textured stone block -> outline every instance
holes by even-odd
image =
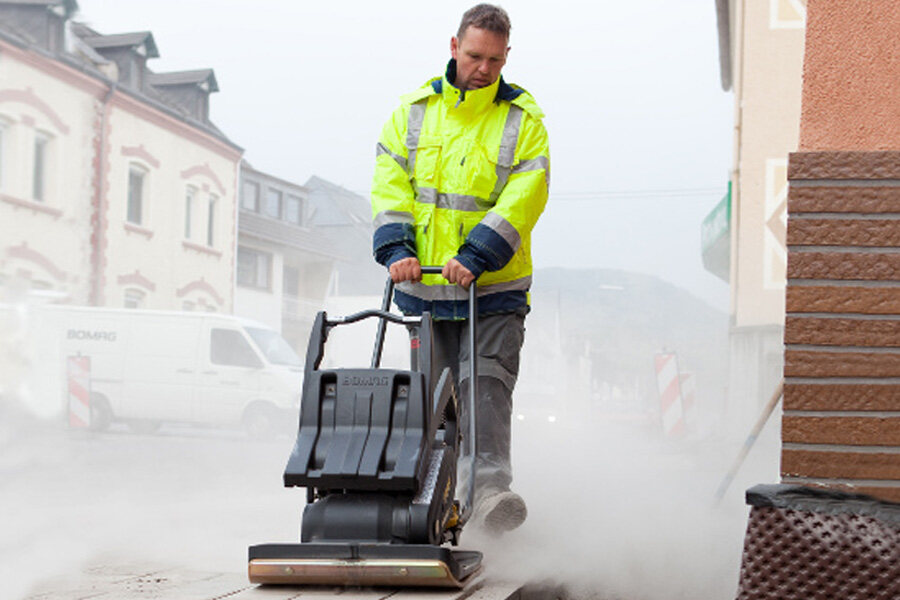
[[[785,377],[900,377],[900,353],[842,352],[825,352],[805,350],[794,350],[788,349],[785,353],[785,362],[784,373]]]
[[[830,411],[900,411],[900,384],[803,384],[785,383],[783,405],[785,410]]]
[[[870,479],[900,479],[900,453],[839,452],[834,451],[794,450],[786,449],[782,451],[781,476],[792,477]]]
[[[815,151],[791,153],[789,157],[788,180],[820,179],[863,180],[900,179],[900,151]]]
[[[900,321],[845,318],[796,317],[788,315],[786,319],[784,340],[786,344],[799,344],[839,346],[900,347]]]
[[[900,446],[900,417],[826,417],[784,416],[782,420],[782,442],[789,443],[829,444],[861,446]]]
[[[900,247],[900,220],[828,219],[804,219],[791,218],[788,223],[787,245],[826,246]]]
[[[845,280],[900,281],[900,254],[884,253],[804,252],[791,251],[788,256],[787,275],[788,279],[824,279]]]
[[[836,313],[852,313],[878,315],[900,315],[900,287],[831,286],[824,285],[810,286],[789,285],[786,291],[786,309],[788,313],[807,312]]]
[[[882,187],[817,186],[813,187],[791,185],[789,189],[788,198],[788,214],[811,213],[900,213],[900,186]]]

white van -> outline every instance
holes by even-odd
[[[151,431],[167,421],[226,427],[242,427],[255,438],[296,427],[302,381],[302,360],[279,334],[262,324],[237,317],[213,313],[177,312],[44,305],[30,308],[30,338],[34,341],[31,353],[36,360],[36,400],[62,399],[62,408],[67,406],[66,370],[67,358],[80,355],[90,358],[90,427],[103,430],[116,421],[125,422],[138,431]]]

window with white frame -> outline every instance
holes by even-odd
[[[147,172],[142,167],[132,164],[129,169],[127,205],[127,213],[126,218],[129,223],[141,225],[145,222],[145,204],[147,181]]]
[[[215,242],[215,228],[218,199],[217,195],[211,194],[208,203],[207,236],[206,242],[208,247],[213,247]]]
[[[282,214],[282,192],[278,190],[269,188],[267,192],[265,211],[266,215],[273,218],[280,219]]]
[[[146,296],[146,295],[143,291],[136,289],[126,289],[124,293],[124,308],[134,309],[143,308]]]
[[[197,189],[192,186],[188,186],[185,195],[185,207],[184,230],[184,238],[190,240],[192,235],[192,217],[194,206],[194,201]]]
[[[48,172],[49,147],[51,139],[47,134],[37,132],[34,139],[33,171],[32,172],[32,199],[42,202],[46,201]]]
[[[260,189],[258,183],[250,181],[243,181],[242,188],[241,207],[245,210],[253,212],[259,212],[259,195]]]
[[[267,253],[241,246],[238,246],[237,253],[237,284],[244,287],[249,287],[264,290],[270,290],[272,255]]]
[[[285,206],[285,219],[293,224],[300,225],[302,220],[302,200],[300,197],[288,194]]]

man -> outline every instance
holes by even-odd
[[[375,258],[388,268],[396,285],[396,303],[407,315],[429,311],[434,319],[435,357],[440,370],[449,365],[458,383],[460,398],[468,394],[467,287],[478,279],[478,354],[479,396],[476,411],[477,446],[474,519],[493,532],[517,528],[528,514],[523,499],[511,491],[510,441],[512,394],[518,372],[531,277],[530,234],[548,199],[549,147],[540,109],[527,91],[504,82],[500,74],[509,52],[510,19],[502,8],[482,3],[464,13],[457,35],[450,40],[451,58],[443,77],[432,79],[419,89],[402,97],[402,103],[385,125],[378,145],[372,194]],[[442,275],[421,275],[422,265],[443,265]]]

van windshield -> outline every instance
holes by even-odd
[[[269,362],[279,365],[285,365],[295,367],[301,366],[301,359],[285,340],[275,331],[259,328],[245,327],[251,338]]]

